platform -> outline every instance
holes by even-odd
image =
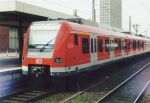
[[[0,98],[11,94],[13,92],[14,92],[19,88],[23,86],[23,82],[22,73],[21,67],[8,67],[10,68],[4,67],[6,68],[0,68]]]
[[[16,57],[12,56],[12,57],[7,56],[9,57],[4,56],[6,57],[0,57],[0,70],[7,69],[11,67],[11,68],[20,67],[21,67],[21,64],[19,60],[19,57],[14,56]]]

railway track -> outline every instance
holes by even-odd
[[[150,76],[148,79],[148,77],[150,74],[150,63],[148,64],[138,71],[123,82],[111,91],[97,101],[96,103],[137,103],[140,98],[144,92],[150,84]]]
[[[104,80],[92,85],[92,86],[89,87],[85,89],[74,94],[69,97],[64,99],[65,100],[63,100],[58,103],[65,103],[75,98],[80,95],[81,95],[87,91],[95,87],[106,80],[106,79],[110,79],[109,78],[105,78]]]
[[[40,99],[46,97],[46,96],[51,94],[52,93],[56,91],[56,89],[47,91],[37,90],[26,90],[13,94],[7,98],[0,101],[0,103],[31,103],[32,101]]]
[[[107,87],[108,83],[110,84],[112,80],[113,80],[117,77],[118,78],[119,76],[118,75],[122,76],[120,75],[125,74],[125,76],[126,74],[125,79],[121,80],[123,79],[120,80],[123,81],[129,76],[130,76],[142,67],[144,66],[142,65],[145,65],[144,60],[143,64],[141,63],[142,64],[137,63],[134,65],[130,67],[134,67],[132,68],[131,68],[130,68],[132,72],[124,73],[127,71],[120,71],[119,75],[118,73],[114,75],[107,77],[104,79],[96,83],[95,83],[87,88],[82,90],[83,91],[79,91],[75,93],[76,92],[70,93],[66,93],[68,92],[64,93],[63,92],[61,93],[55,94],[54,96],[50,97],[48,97],[37,102],[40,103],[46,103],[48,102],[52,103],[50,102],[55,103],[73,103],[78,102],[78,99],[80,103],[81,102],[86,102],[85,100],[81,101],[83,100],[80,101],[78,98],[85,98],[85,96],[88,97],[86,96],[89,92],[90,94],[89,96],[91,96],[91,93],[93,90],[94,88],[94,92],[97,87],[103,88],[104,89],[101,89],[105,91],[102,93],[97,93],[99,94],[96,93],[100,91],[95,92],[97,96],[98,95],[100,96],[97,97],[96,95],[96,98],[88,100],[89,103],[91,103],[89,102],[93,103],[98,100],[99,97],[101,97],[110,91],[114,88],[115,88],[116,84],[118,85],[118,83],[113,84],[115,85],[114,87],[113,85],[111,89],[108,85]],[[133,68],[134,68],[139,68],[134,70]],[[103,84],[105,84],[104,88],[103,86],[102,83]],[[105,87],[109,89],[105,90]],[[146,60],[149,61],[149,60],[150,59]],[[129,70],[129,68],[126,69]],[[94,96],[93,93],[92,95]],[[58,99],[55,98],[60,98]]]
[[[53,99],[51,100],[49,99],[50,102],[55,103],[73,103],[69,101],[76,99],[75,98],[79,96],[96,87],[100,85],[99,84],[101,85],[101,82],[104,82],[102,81],[100,81],[100,82],[99,82],[95,84],[95,83],[91,86],[86,89],[83,90],[76,93],[67,93],[67,95],[62,92],[61,94],[60,92],[61,95],[58,95],[58,94],[51,91],[34,91],[32,90],[23,92],[16,95],[14,95],[11,97],[4,100],[0,101],[0,103],[27,103],[27,102],[31,103],[31,101],[35,103],[37,102],[39,103],[47,103],[47,100],[44,102],[43,99],[44,98],[48,96],[51,96],[49,97]],[[132,66],[137,68],[141,65],[142,67],[142,64],[138,65],[140,64]],[[55,97],[60,98],[59,100],[55,100]],[[35,95],[38,93],[36,92],[40,92],[39,93],[39,95]],[[24,95],[24,93],[27,93],[28,95]],[[62,95],[66,95],[66,97],[63,97]],[[96,98],[94,102],[98,100],[99,99],[97,99]],[[110,79],[111,77],[110,78],[106,78],[104,81],[105,81],[106,79]],[[32,94],[32,91],[34,95],[29,95],[31,94]],[[111,87],[111,89],[109,91],[113,89]],[[108,93],[106,90],[106,93],[104,95],[107,93]],[[132,74],[130,73],[129,73],[130,75]],[[134,68],[129,68],[132,69]],[[145,69],[141,70],[142,71]],[[41,95],[40,93],[41,92]],[[43,94],[44,93],[46,94]],[[54,93],[54,96],[53,94]]]
[[[64,99],[65,100],[63,100],[58,103],[68,103],[72,100],[81,95],[90,90],[94,88],[104,81],[105,81],[110,78],[107,78],[105,79],[104,80],[97,83],[81,91],[80,91],[69,97]],[[143,70],[149,65],[150,65],[150,63],[148,64],[141,69],[133,75],[131,77],[135,76],[134,75],[139,73]],[[128,79],[129,79],[129,78],[128,77]]]

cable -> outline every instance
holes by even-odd
[[[60,3],[49,0],[47,1],[56,5],[61,6],[65,8],[70,10],[70,8],[73,12],[75,9],[76,8],[72,8],[68,6],[64,5],[63,5]],[[92,15],[88,12],[84,12],[86,11],[79,10],[79,12],[82,12],[80,13],[90,16],[88,15]]]
[[[148,13],[150,16],[150,9],[146,7],[144,3],[140,0],[138,0],[140,3],[145,9]]]

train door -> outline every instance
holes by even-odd
[[[90,37],[90,49],[91,53],[90,51],[91,55],[91,62],[92,66],[94,64],[96,64],[97,60],[97,43],[96,34],[91,34]]]
[[[124,48],[125,52],[125,56],[127,56],[129,53],[129,40],[127,39],[125,39],[125,50]]]
[[[131,40],[131,46],[130,53],[133,54],[133,40]]]
[[[115,44],[117,45],[114,51],[114,56],[116,57],[120,57],[122,55],[121,50],[121,39],[119,38],[114,38]]]
[[[125,55],[125,41],[122,37],[121,42],[121,52],[123,58]]]
[[[114,46],[114,40],[112,36],[110,39],[110,57],[112,61],[114,57],[114,49],[113,44]]]

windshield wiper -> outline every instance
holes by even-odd
[[[50,44],[53,40],[54,39],[51,40],[42,47],[39,51],[42,52],[44,51],[45,47],[49,45],[49,42]]]

